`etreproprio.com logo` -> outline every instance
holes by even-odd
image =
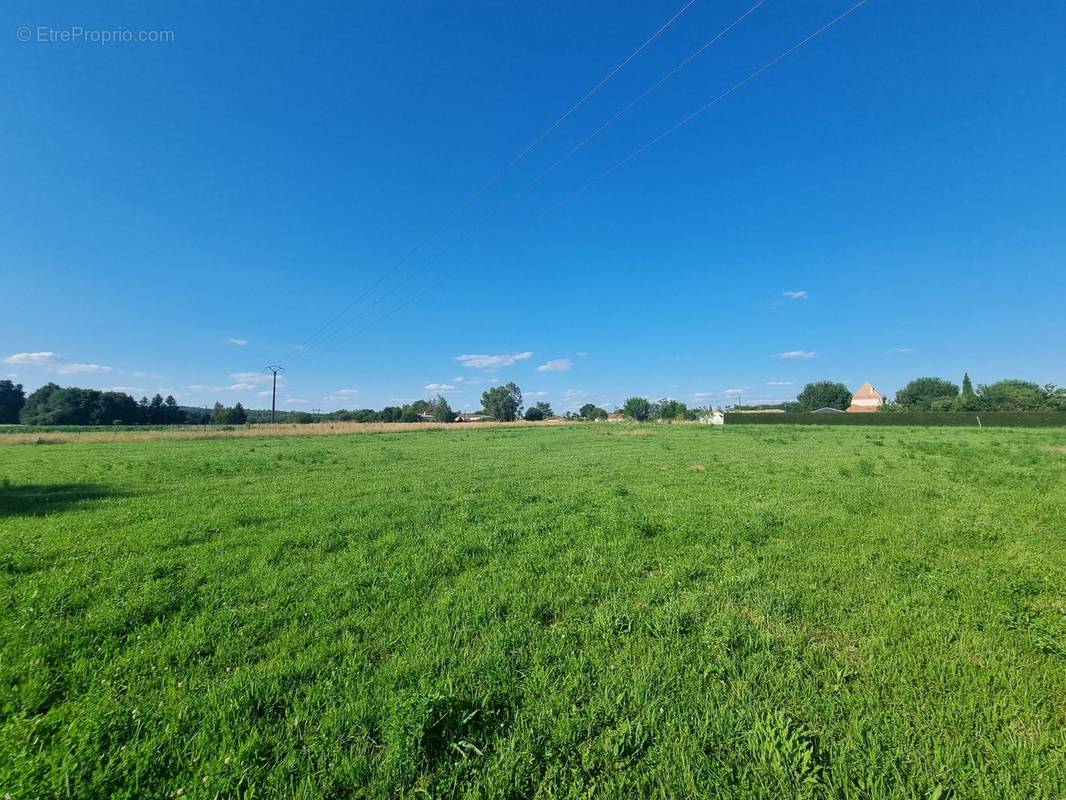
[[[175,40],[174,30],[143,30],[86,28],[81,26],[62,27],[40,26],[32,27],[24,26],[17,29],[16,38],[22,42],[47,43],[86,43],[103,45],[118,43],[169,43]]]

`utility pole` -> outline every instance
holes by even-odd
[[[270,365],[265,368],[266,371],[270,371],[273,377],[272,384],[271,424],[274,424],[276,411],[276,396],[277,376],[279,372],[284,370],[284,367],[275,365]]]

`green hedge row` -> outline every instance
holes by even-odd
[[[792,424],[797,425],[947,426],[983,427],[1043,427],[1066,426],[1066,412],[911,412],[899,413],[884,412],[876,413],[725,413],[726,425]]]

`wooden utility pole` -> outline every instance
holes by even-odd
[[[270,371],[273,377],[272,382],[272,394],[271,417],[271,424],[275,424],[276,404],[276,396],[277,376],[279,372],[284,370],[284,367],[275,365],[270,365],[265,368],[265,370]]]

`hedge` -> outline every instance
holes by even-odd
[[[808,425],[936,426],[995,427],[1043,427],[1066,426],[1066,412],[986,412],[982,413],[958,412],[808,413],[725,413],[726,425],[758,425],[775,424]]]

